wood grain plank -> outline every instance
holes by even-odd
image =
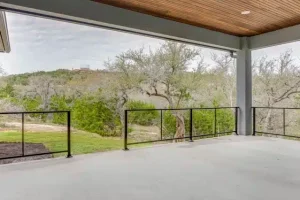
[[[96,0],[92,0],[94,1],[114,6],[139,12],[180,22],[210,29],[239,36],[250,36],[268,32],[295,25],[300,23],[300,0],[175,0]],[[252,12],[248,15],[240,15],[243,10],[248,10]]]

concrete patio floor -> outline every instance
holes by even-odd
[[[132,150],[127,152],[119,151],[78,156],[71,159],[54,159],[6,165],[0,166],[0,200],[97,200],[101,199],[112,200],[207,200],[265,200],[300,199],[300,142],[275,138],[259,137],[228,136],[214,139],[208,139],[197,141],[193,143],[179,143]]]

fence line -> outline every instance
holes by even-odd
[[[125,110],[124,125],[124,150],[128,150],[128,146],[131,145],[159,142],[165,141],[169,141],[183,139],[189,139],[190,142],[192,142],[194,137],[195,138],[213,136],[223,135],[225,134],[234,133],[238,136],[238,115],[239,107],[216,107],[212,108],[189,108],[167,109],[137,109]],[[128,113],[131,112],[138,112],[140,111],[160,111],[160,139],[156,140],[143,141],[139,142],[133,142],[129,143],[128,140]],[[169,138],[163,139],[163,131],[162,127],[163,121],[163,111],[189,111],[189,136],[186,136],[178,138]],[[212,134],[198,135],[194,136],[193,133],[193,111],[196,110],[213,110],[214,112],[214,130]],[[233,131],[223,132],[218,132],[217,129],[217,110],[221,110],[219,109],[234,109],[235,111],[234,117],[235,121],[234,125],[234,129]]]
[[[34,112],[0,112],[0,115],[21,115],[22,120],[21,131],[21,140],[22,150],[21,155],[17,156],[1,157],[0,156],[0,160],[27,157],[45,155],[50,154],[67,153],[67,158],[71,158],[72,157],[71,152],[71,111],[40,111]],[[25,154],[25,135],[26,137],[24,125],[25,123],[25,114],[54,114],[56,113],[66,113],[67,115],[67,149],[62,151],[50,152],[43,153]]]
[[[270,135],[278,136],[282,136],[294,138],[300,138],[300,136],[291,135],[287,135],[286,132],[286,110],[299,110],[300,108],[293,108],[275,107],[252,107],[252,124],[253,126],[252,131],[253,131],[252,135],[254,136],[257,134],[255,133]],[[282,110],[282,121],[283,125],[282,130],[282,134],[272,133],[271,132],[259,131],[257,130],[256,111],[260,109],[263,109]]]

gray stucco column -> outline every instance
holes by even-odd
[[[240,107],[239,117],[238,122],[238,133],[241,135],[251,135],[252,131],[252,116],[251,112],[252,102],[252,76],[251,55],[251,51],[249,48],[249,40],[247,37],[243,37],[242,39],[241,37],[241,50],[237,52],[237,106]]]

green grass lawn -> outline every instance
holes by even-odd
[[[89,153],[106,151],[113,150],[119,150],[123,148],[123,140],[120,138],[102,137],[96,134],[81,132],[72,132],[71,141],[71,147],[73,155],[80,154],[84,154]],[[67,133],[51,132],[26,132],[24,137],[26,143],[43,143],[47,147],[49,151],[62,151],[67,150]],[[21,142],[21,132],[0,132],[0,142]]]

